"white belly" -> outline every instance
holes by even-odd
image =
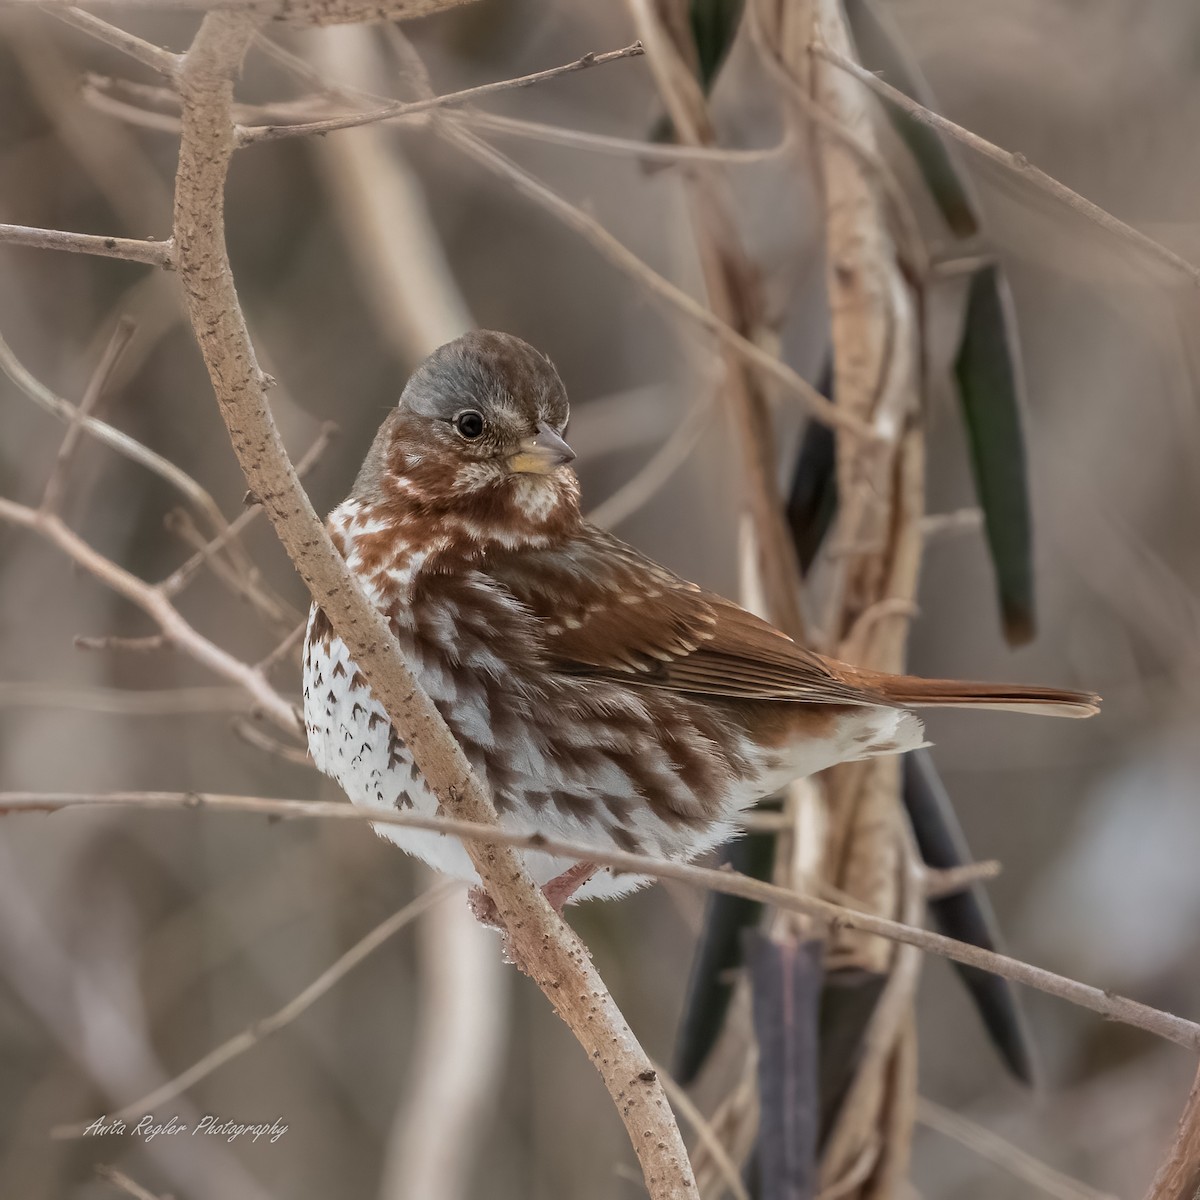
[[[386,812],[410,811],[423,816],[437,816],[438,803],[405,747],[393,736],[383,707],[375,700],[341,640],[334,635],[326,641],[307,642],[304,676],[304,714],[311,755],[318,768],[337,781],[354,804]],[[865,734],[874,734],[873,740],[893,739],[898,750],[920,743],[921,724],[907,712],[865,707],[851,715],[835,739],[806,742],[785,758],[732,786],[719,819],[701,828],[665,824],[644,805],[635,807],[629,830],[649,854],[676,860],[691,860],[728,840],[737,830],[740,813],[792,780],[863,755]],[[444,874],[473,883],[480,881],[466,850],[456,837],[389,824],[378,824],[375,831]],[[613,849],[612,841],[597,842],[597,827],[552,804],[536,812],[501,812],[500,825],[509,831]],[[443,672],[418,672],[418,678],[437,702],[456,704],[455,720],[477,733],[488,718],[487,711],[471,712],[467,697],[447,694],[449,683]],[[616,897],[647,883],[647,877],[602,870],[577,892],[576,899]],[[522,745],[519,757],[537,782],[554,787],[571,785],[561,774],[561,763],[541,762],[535,744]],[[524,851],[524,863],[537,883],[544,885],[576,862],[538,851]]]

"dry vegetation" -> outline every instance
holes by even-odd
[[[994,16],[990,43],[931,0],[886,5],[960,124],[943,120],[866,71],[838,0],[749,0],[730,59],[710,90],[684,5],[631,0],[625,9],[475,5],[420,21],[439,1],[267,0],[224,6],[133,0],[119,11],[10,3],[0,14],[5,139],[0,236],[0,366],[7,377],[0,462],[3,788],[0,794],[0,1036],[14,1065],[1,1086],[0,1195],[348,1196],[825,1197],[1128,1195],[1193,1200],[1200,1189],[1200,1091],[1183,1102],[1200,1044],[1197,992],[1193,678],[1197,408],[1192,241],[1190,128],[1200,116],[1194,64],[1167,51],[1200,29],[1184,5],[1158,4],[1130,49],[1099,18],[1058,7]],[[899,762],[856,763],[795,787],[757,826],[777,835],[771,880],[614,854],[603,860],[662,878],[650,893],[561,921],[532,886],[483,789],[321,529],[408,366],[473,323],[511,329],[549,351],[567,380],[594,518],[833,654],[878,669],[1079,679],[1110,699],[1095,728],[1046,728],[984,717],[933,723],[938,761],[979,850],[1005,865],[994,889],[1014,951],[1006,956],[922,928],[926,905],[996,874],[989,862],[929,870],[905,815]],[[508,926],[513,956],[569,1028],[573,1042],[468,915],[457,888],[432,881],[380,842],[310,769],[295,708],[299,625],[311,596],[324,606],[410,746]],[[1024,336],[1042,640],[1015,656],[1002,644],[949,381],[965,309],[997,261],[1007,267]],[[664,1070],[705,892],[765,903],[717,1053],[690,1092]],[[927,953],[1059,998],[1031,1008],[1050,1086],[1037,1097],[1005,1082],[953,984],[940,973],[916,996]],[[827,978],[879,983],[850,1047],[840,1101],[822,1131],[771,1100],[809,1069],[822,961]],[[970,169],[988,234],[953,240],[878,101],[938,130]],[[813,570],[785,514],[783,488],[807,419],[833,428],[838,515]],[[83,1135],[98,1114],[287,1123],[280,1140]],[[1015,643],[1033,624],[1000,568],[1004,626]],[[1064,55],[1086,46],[1091,74],[1028,50],[1036,32]],[[778,1066],[756,1054],[753,1030],[784,1033]],[[1080,148],[1078,133],[1114,95],[1105,135]],[[813,386],[830,343],[833,402]],[[992,558],[1005,554],[983,489]],[[674,137],[647,137],[665,111]]]

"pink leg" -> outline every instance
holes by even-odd
[[[580,862],[569,868],[543,885],[543,893],[556,912],[561,913],[563,908],[577,890],[589,881],[600,868],[595,864]],[[468,904],[473,914],[480,923],[488,927],[503,930],[503,923],[491,899],[481,886],[471,889],[468,895]]]
[[[563,908],[573,895],[596,874],[599,868],[596,864],[579,862],[543,885],[542,891],[556,912],[561,913]]]

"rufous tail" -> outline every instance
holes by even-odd
[[[910,707],[973,707],[1061,717],[1082,718],[1093,716],[1099,711],[1101,699],[1097,694],[1055,688],[931,679],[908,676],[878,675],[872,681],[873,688],[894,704]]]

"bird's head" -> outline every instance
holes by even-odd
[[[524,341],[509,334],[477,330],[437,349],[412,374],[396,407],[383,424],[355,484],[354,496],[368,502],[466,518],[469,514],[495,522],[547,521],[564,509],[577,512],[579,487],[568,464],[576,457],[563,436],[569,413],[565,389],[551,361]]]

